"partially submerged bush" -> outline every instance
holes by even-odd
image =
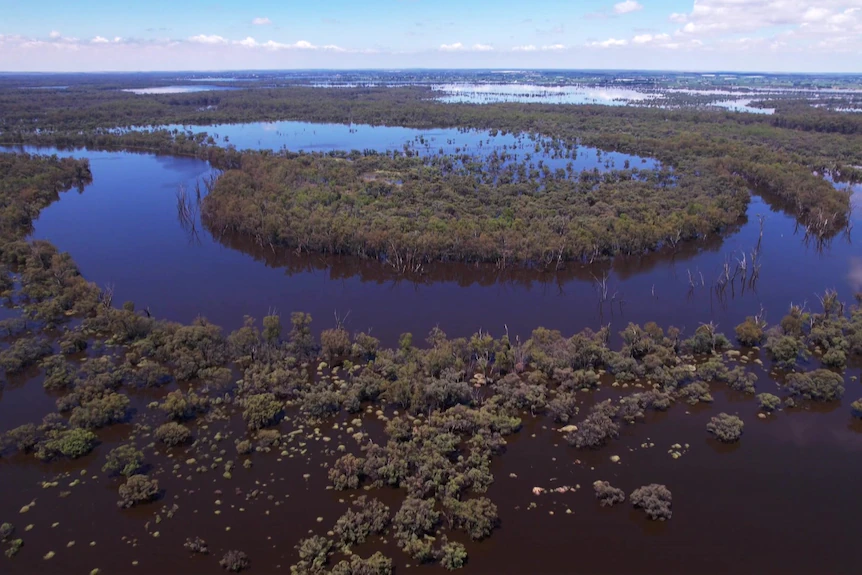
[[[15,530],[13,524],[6,522],[0,525],[0,541],[5,541],[13,535]]]
[[[851,411],[854,417],[862,419],[862,398],[860,398],[851,403]]]
[[[623,490],[612,486],[606,481],[597,480],[593,484],[596,497],[602,506],[612,506],[618,503],[624,503],[626,496]]]
[[[128,477],[134,475],[140,471],[142,467],[144,459],[143,453],[135,448],[133,444],[124,444],[113,449],[107,454],[106,462],[102,468],[102,471],[110,475],[122,475]]]
[[[219,562],[219,563],[223,568],[231,572],[240,572],[249,567],[250,562],[247,555],[243,552],[238,550],[228,550]]]
[[[711,418],[706,427],[708,432],[714,435],[720,441],[727,443],[732,443],[738,441],[742,434],[744,426],[744,422],[739,417],[725,413],[721,413]]]
[[[272,393],[262,393],[249,396],[242,400],[242,405],[244,409],[242,415],[249,429],[259,429],[276,424],[283,414],[283,403],[276,398]]]
[[[762,324],[752,317],[747,317],[745,321],[735,327],[735,332],[737,339],[741,345],[749,347],[759,346],[763,341],[765,336]]]
[[[760,409],[767,412],[771,412],[780,408],[782,402],[781,398],[773,394],[767,393],[761,393],[756,396]]]
[[[187,538],[183,546],[187,550],[193,553],[202,554],[208,554],[209,552],[208,545],[206,541],[199,537],[193,538],[195,539]]]
[[[440,563],[446,570],[455,570],[463,567],[466,563],[468,555],[466,549],[461,543],[455,542],[447,542],[440,548]]]
[[[194,418],[197,414],[206,412],[209,407],[209,399],[205,397],[199,396],[193,392],[186,394],[179,390],[175,390],[167,394],[163,402],[159,405],[159,409],[165,412],[168,417],[179,421]]]
[[[155,500],[158,496],[160,492],[158,481],[145,475],[139,474],[128,478],[124,484],[120,486],[119,490],[120,500],[117,505],[122,508],[129,508],[139,504],[149,502]]]
[[[34,337],[30,338],[24,337],[16,340],[7,348],[0,352],[0,368],[4,369],[7,374],[17,373],[32,365],[36,364],[39,360],[51,354],[52,348],[49,342],[45,339]]]
[[[100,428],[111,424],[123,422],[128,417],[130,406],[130,399],[125,395],[111,392],[86,402],[73,409],[69,420],[72,425],[88,428]]]
[[[357,555],[351,555],[349,560],[343,560],[333,567],[331,571],[332,575],[392,575],[393,571],[392,564],[392,560],[386,557],[379,551],[367,558],[362,558]]]
[[[414,498],[407,498],[395,516],[393,525],[396,537],[402,542],[414,538],[420,538],[434,532],[440,520],[440,514],[435,508],[434,501]]]
[[[711,403],[713,400],[710,390],[709,385],[701,381],[694,381],[680,388],[678,393],[679,393],[681,399],[691,405],[695,405],[698,403]]]
[[[36,453],[37,457],[43,460],[49,460],[61,456],[73,459],[85,456],[92,451],[97,442],[97,438],[95,434],[90,431],[78,428],[59,431],[51,434],[51,438],[38,446]]]
[[[770,336],[766,343],[766,347],[770,352],[774,361],[779,366],[786,369],[792,369],[800,358],[805,358],[809,355],[803,341],[796,337],[789,335],[777,336]]]
[[[173,447],[188,442],[191,437],[191,433],[189,429],[183,425],[175,422],[169,422],[156,428],[154,434],[156,439],[167,445]]]
[[[630,500],[635,507],[643,509],[650,519],[663,521],[671,518],[672,514],[672,494],[664,485],[658,484],[651,484],[634,490],[630,496]]]
[[[602,446],[610,439],[618,437],[620,426],[611,418],[617,414],[617,409],[609,400],[593,406],[590,414],[577,425],[577,429],[566,434],[566,439],[568,443],[580,449],[587,448],[597,448]]]
[[[322,536],[315,535],[305,539],[301,539],[297,547],[301,561],[300,566],[313,573],[319,572],[327,564],[330,552],[333,545],[332,541]]]
[[[840,399],[844,392],[844,380],[842,376],[831,371],[823,369],[818,369],[811,372],[790,374],[787,378],[787,387],[792,395],[814,401],[821,401],[826,402]]]
[[[23,539],[19,539],[10,540],[9,546],[5,552],[6,558],[11,558],[15,556],[20,550],[24,544]]]
[[[71,388],[75,382],[75,371],[63,355],[52,355],[43,360],[40,364],[46,373],[43,383],[44,388],[50,390],[65,390]]]
[[[358,488],[363,474],[363,468],[364,460],[351,454],[347,454],[336,460],[328,472],[328,477],[336,490],[354,489]]]
[[[335,535],[339,537],[342,546],[347,547],[364,543],[369,535],[382,533],[390,522],[389,507],[375,499],[368,500],[365,496],[359,496],[354,503],[354,508],[348,509],[337,521],[333,531]]]
[[[474,540],[481,540],[489,536],[499,522],[497,506],[486,497],[462,500],[447,499],[444,504],[453,528],[463,530]]]

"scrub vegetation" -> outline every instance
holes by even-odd
[[[716,393],[729,393],[758,402],[761,410],[810,409],[816,402],[835,405],[849,385],[846,369],[862,355],[862,307],[841,304],[834,292],[822,293],[818,310],[793,306],[775,326],[753,316],[732,330],[739,348],[712,323],[686,330],[654,323],[586,329],[570,335],[538,326],[526,340],[479,331],[467,337],[450,337],[437,327],[427,334],[404,333],[396,346],[386,347],[369,332],[350,332],[341,322],[315,336],[309,314],[271,312],[229,333],[201,317],[186,324],[159,319],[130,302],[117,306],[111,289],[87,282],[70,257],[46,241],[26,241],[34,218],[63,191],[90,180],[87,161],[0,153],[0,283],[14,313],[3,320],[2,385],[28,371],[38,373],[55,411],[0,433],[0,458],[46,467],[91,458],[115,491],[109,505],[130,517],[150,511],[158,517],[146,531],[172,515],[188,493],[174,487],[179,480],[194,486],[243,472],[254,474],[259,462],[320,452],[326,476],[302,477],[308,484],[326,482],[342,515],[320,517],[300,540],[278,543],[289,550],[292,573],[393,573],[397,564],[435,563],[451,571],[470,565],[469,548],[506,525],[502,502],[492,500],[495,462],[527,423],[551,428],[572,460],[619,443],[670,409],[708,411]],[[225,170],[204,202],[204,220],[211,229],[246,234],[266,245],[375,257],[409,272],[432,260],[547,266],[646,251],[723,231],[743,214],[751,185],[789,202],[802,224],[819,237],[834,233],[845,223],[849,201],[813,171],[852,175],[859,162],[855,119],[842,128],[825,115],[755,118],[703,112],[501,105],[481,107],[428,102],[422,89],[319,91],[291,88],[135,99],[109,92],[82,101],[55,93],[37,94],[29,105],[3,90],[3,137],[18,141],[114,147],[154,146],[160,151],[205,156]],[[570,147],[578,140],[607,149],[659,158],[669,169],[646,173],[631,168],[597,173],[528,173],[526,165],[501,161],[477,167],[468,157],[417,158],[410,154],[342,154],[242,153],[217,147],[214,141],[161,132],[116,134],[87,128],[171,121],[222,121],[241,117],[371,122],[423,126],[454,125],[542,134]],[[179,538],[193,557],[232,572],[255,568],[254,552],[214,547],[191,531]],[[653,483],[631,490],[627,500],[653,521],[672,519],[672,486]],[[721,442],[737,442],[745,425],[738,416],[719,413],[706,427]],[[585,479],[602,507],[623,504],[627,491],[597,477],[604,468]],[[9,558],[25,550],[21,532],[4,522],[0,533]],[[261,474],[254,489],[233,493],[252,503],[271,479]],[[34,134],[27,119],[38,119],[45,133]],[[686,514],[685,497],[677,498],[676,513]],[[216,516],[228,494],[217,491]],[[558,486],[557,496],[577,490]]]

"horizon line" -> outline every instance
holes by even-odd
[[[162,74],[185,73],[264,73],[287,72],[332,72],[336,73],[353,72],[398,72],[421,71],[447,71],[458,72],[477,71],[546,72],[617,72],[695,74],[773,75],[846,76],[862,76],[862,72],[835,72],[779,71],[751,70],[747,71],[727,69],[661,69],[639,68],[552,68],[506,67],[480,68],[427,67],[359,68],[324,68],[308,67],[310,68],[214,69],[115,70],[65,71],[18,71],[0,70],[0,75],[49,75],[72,74]]]

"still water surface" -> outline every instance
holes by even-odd
[[[834,286],[845,300],[862,287],[862,258],[852,236],[838,236],[821,249],[804,241],[791,217],[754,196],[746,218],[730,235],[684,246],[674,253],[652,254],[594,266],[571,265],[557,274],[518,270],[502,273],[489,266],[431,266],[421,278],[402,279],[377,262],[351,258],[317,257],[261,249],[239,237],[217,240],[198,224],[196,233],[178,224],[175,191],[213,172],[208,164],[198,160],[144,154],[79,150],[56,153],[90,158],[94,181],[82,192],[66,192],[37,219],[32,237],[48,239],[75,258],[88,280],[115,285],[117,301],[132,300],[161,317],[186,322],[201,314],[231,330],[241,324],[243,314],[264,315],[269,309],[311,311],[318,330],[331,324],[336,310],[351,330],[369,329],[391,346],[403,330],[422,335],[437,324],[454,337],[482,329],[526,336],[537,324],[570,332],[609,323],[619,330],[629,321],[675,324],[692,332],[700,322],[715,320],[725,332],[764,305],[770,322],[778,321],[790,302],[816,304],[815,293]],[[548,420],[528,421],[493,467],[495,482],[487,495],[499,506],[501,526],[486,543],[467,543],[470,573],[854,573],[856,526],[862,503],[857,495],[862,432],[849,415],[849,402],[859,397],[858,366],[849,369],[845,401],[817,409],[784,411],[761,421],[753,401],[717,388],[713,406],[676,406],[665,414],[649,414],[647,423],[624,427],[621,438],[598,452],[578,452],[568,447]],[[151,537],[140,525],[152,519],[152,508],[119,512],[106,490],[116,490],[107,479],[86,479],[68,499],[59,498],[40,487],[46,466],[15,464],[0,458],[3,484],[16,486],[15,497],[0,498],[0,517],[17,517],[20,506],[33,499],[40,502],[25,519],[36,526],[21,556],[3,565],[11,573],[88,571],[98,566],[105,572],[212,573],[217,558],[189,557],[178,542],[201,535],[217,553],[237,547],[250,554],[255,572],[283,571],[298,559],[291,545],[319,525],[330,526],[344,510],[343,493],[327,492],[321,464],[328,460],[315,451],[306,460],[256,456],[254,471],[190,482],[163,472],[163,486],[180,508],[175,518],[157,525],[162,538]],[[629,491],[642,484],[667,483],[674,496],[674,518],[668,523],[650,523],[628,505],[603,510],[593,499],[591,483],[600,478]],[[719,298],[709,287],[725,261],[753,248],[759,234],[758,214],[765,214],[761,278],[756,285]],[[39,376],[26,383],[10,380],[0,402],[0,430],[16,424],[15,417],[53,411],[53,398],[43,392]],[[706,437],[705,422],[718,411],[737,413],[747,422],[742,442],[728,448]],[[594,278],[605,274],[618,303],[598,306]],[[404,568],[405,557],[391,542],[362,549],[363,556],[380,547]],[[102,453],[119,442],[127,430],[117,428],[102,435]],[[574,492],[533,496],[532,487],[553,487],[581,485]],[[246,137],[249,146],[264,135],[244,127],[231,132],[231,142]],[[74,472],[100,455],[72,464],[51,464],[51,473]],[[774,391],[776,383],[759,370],[758,391]],[[396,507],[398,498],[388,489],[371,493]],[[672,459],[667,452],[676,442],[684,445],[682,458]],[[706,287],[689,288],[689,270],[698,283],[702,272]],[[355,140],[331,140],[329,144],[356,147]],[[223,500],[221,515],[213,515],[215,498]],[[149,397],[134,397],[137,408],[144,409]],[[324,141],[303,135],[303,147]],[[246,492],[262,490],[260,499],[248,500]],[[169,467],[175,461],[155,458],[155,465]],[[49,550],[59,554],[52,562],[41,559]],[[366,427],[379,435],[372,417]],[[595,400],[615,393],[605,389]],[[274,142],[297,144],[279,136]]]
[[[37,151],[90,158],[94,181],[82,192],[66,192],[59,201],[44,210],[36,222],[33,237],[50,240],[74,257],[86,277],[99,285],[114,284],[118,301],[132,300],[160,317],[186,322],[201,314],[230,330],[240,325],[245,314],[260,316],[270,310],[311,312],[318,330],[331,326],[334,314],[347,318],[349,330],[367,330],[391,345],[404,330],[421,336],[437,325],[452,336],[468,335],[480,329],[526,337],[538,325],[569,332],[610,323],[621,330],[628,321],[677,325],[690,333],[702,322],[714,321],[726,332],[764,305],[769,320],[777,323],[791,302],[813,304],[825,288],[835,288],[846,302],[862,287],[862,256],[851,235],[838,235],[826,247],[807,242],[792,217],[755,196],[738,228],[725,238],[713,237],[668,252],[629,257],[594,265],[570,264],[557,273],[518,269],[501,272],[490,265],[429,265],[424,275],[403,279],[378,262],[350,257],[299,256],[289,251],[265,250],[240,237],[215,238],[198,223],[194,231],[179,225],[175,209],[177,187],[191,188],[212,169],[201,160],[125,152],[41,150]],[[397,149],[417,136],[405,131],[406,141],[378,128],[361,127],[355,132],[331,126],[287,126],[283,123],[270,132],[267,124],[207,127],[241,147],[272,147],[279,144],[295,149],[331,150],[340,144],[344,148]],[[719,276],[723,264],[751,251],[759,240],[758,214],[765,215],[760,277],[755,286],[738,286],[719,297],[710,287]],[[604,153],[599,161],[594,150],[580,148],[576,159],[580,168],[603,167],[610,157],[619,168],[624,155]],[[475,151],[479,135],[425,132],[433,151],[449,138]],[[606,274],[612,302],[600,306],[595,282]]]

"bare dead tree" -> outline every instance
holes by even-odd
[[[595,287],[600,303],[604,303],[608,298],[608,276],[607,272],[603,272],[600,280],[595,274],[591,274],[593,278],[595,283]]]
[[[102,291],[101,290],[99,299],[104,309],[108,309],[112,308],[113,301],[115,288],[114,284],[106,284]]]

